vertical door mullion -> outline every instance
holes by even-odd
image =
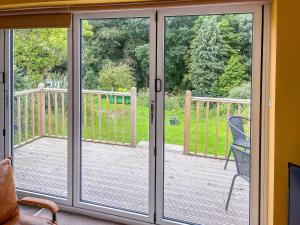
[[[11,63],[12,57],[10,56],[11,40],[12,31],[10,30],[5,30],[4,33],[4,44],[5,42],[4,51],[4,57],[5,61],[4,64],[5,78],[6,76],[5,83],[5,91],[4,95],[5,97],[4,101],[5,107],[5,128],[7,132],[6,131],[5,142],[5,158],[13,156],[12,155],[12,137],[13,133],[12,128],[12,105],[11,101],[12,87],[12,82]]]
[[[0,116],[1,114],[0,123],[0,160],[3,160],[4,158],[4,136],[2,133],[5,127],[4,125],[5,121],[4,112],[4,96],[5,84],[0,80]],[[3,78],[4,75],[5,77],[4,64],[4,44],[5,46],[4,38],[4,30],[0,30],[0,79],[4,79]]]
[[[68,100],[67,109],[67,121],[68,133],[67,138],[68,136],[67,145],[67,160],[68,158],[67,167],[67,179],[68,201],[68,205],[72,205],[73,199],[73,125],[74,127],[73,118],[73,94],[74,92],[73,79],[73,37],[72,26],[68,30],[68,67],[67,78],[68,82],[67,91]]]
[[[150,190],[149,197],[149,218],[152,223],[156,219],[154,218],[155,214],[155,178],[155,174],[156,170],[155,165],[156,158],[155,154],[156,154],[155,132],[156,122],[155,124],[156,118],[156,103],[155,105],[156,97],[155,89],[156,71],[156,57],[157,33],[157,23],[156,18],[157,12],[153,12],[150,17],[150,61],[149,66],[150,64],[149,72],[150,70],[149,79],[149,84],[150,96],[149,109],[151,110],[152,103],[154,107],[154,112],[153,121],[151,121],[151,111],[149,116],[150,120],[149,143],[150,143],[149,148],[150,146],[149,153],[149,192]]]
[[[164,184],[163,186],[164,178],[164,96],[165,90],[164,70],[165,53],[164,48],[165,44],[164,41],[165,37],[164,16],[158,12],[157,21],[157,79],[161,79],[161,91],[157,92],[156,101],[157,108],[156,131],[156,147],[157,151],[156,168],[156,220],[159,224],[162,222],[163,214]]]

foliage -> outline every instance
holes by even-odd
[[[68,58],[67,49],[67,29],[20,29],[14,31],[14,53],[15,73],[21,73],[16,76],[26,76],[30,80],[29,87],[32,88],[36,88],[38,84],[51,77],[51,74],[66,74],[67,70],[67,56]]]
[[[250,80],[251,71],[253,15],[249,14],[229,14],[225,15],[193,16],[184,16],[168,17],[164,20],[166,25],[165,40],[165,90],[172,95],[178,95],[187,90],[192,90],[194,95],[220,97],[226,97],[230,89]],[[82,49],[81,53],[82,60],[81,69],[83,77],[83,89],[96,89],[100,87],[100,73],[109,61],[117,65],[128,65],[135,80],[138,91],[149,88],[150,42],[150,23],[148,18],[123,18],[119,19],[82,20]],[[39,82],[63,84],[64,88],[67,84],[66,78],[67,70],[67,29],[23,29],[14,31],[14,62],[15,82],[15,89],[20,90],[28,88],[36,88]]]
[[[191,56],[189,66],[191,77],[191,81],[193,89],[193,94],[200,96],[218,96],[218,80],[224,69],[224,61],[227,54],[224,47],[224,42],[219,30],[216,17],[207,17],[201,21],[201,25],[196,34],[196,38],[192,41],[191,50]]]
[[[134,72],[136,79],[138,89],[143,88],[148,86],[149,66],[149,46],[149,31],[150,27],[148,19],[144,18],[132,18],[127,19],[107,19],[84,21],[91,26],[93,35],[83,37],[82,63],[83,72],[86,80],[90,80],[92,82],[86,82],[85,87],[90,90],[94,85],[92,81],[99,73],[103,68],[108,60],[118,64],[123,63],[131,67]],[[83,32],[85,32],[85,28],[83,28]]]
[[[112,91],[127,91],[131,89],[134,85],[135,81],[134,78],[134,74],[131,68],[127,65],[122,63],[116,64],[110,61],[108,61],[100,72],[99,75],[99,82],[101,90]]]
[[[166,39],[165,62],[165,69],[166,91],[171,92],[178,92],[180,89],[185,88],[186,83],[182,83],[185,75],[188,74],[188,68],[186,64],[186,61],[189,56],[190,44],[193,39],[195,32],[193,28],[195,24],[197,17],[193,16],[184,16],[180,17],[170,17],[166,18]]]
[[[229,96],[229,98],[242,99],[251,99],[251,82],[246,82],[248,83],[245,83],[239,86],[234,88],[231,90],[230,90],[228,98]]]
[[[227,65],[225,66],[224,73],[220,76],[219,81],[218,87],[219,95],[222,96],[228,96],[229,92],[229,91],[247,81],[248,77],[246,65],[242,63],[242,61],[241,56],[237,54],[233,54],[230,59]]]

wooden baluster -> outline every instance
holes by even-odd
[[[136,146],[136,119],[137,99],[137,91],[136,87],[132,87],[131,89],[130,96],[131,105],[130,114],[130,146],[133,148],[137,147]]]
[[[51,94],[52,93],[48,92],[48,136],[51,136]]]
[[[109,116],[110,112],[110,96],[107,95],[106,98],[106,121],[107,119],[106,123],[107,121],[106,128],[106,141],[108,144],[109,140],[109,124],[110,120],[109,122],[110,118],[109,120],[110,114]]]
[[[196,125],[195,140],[195,154],[199,153],[198,152],[199,146],[199,115],[200,107],[200,103],[198,100],[196,103]]]
[[[65,137],[65,104],[64,93],[61,93],[61,103],[62,111],[61,109],[62,117],[62,122],[61,127],[62,137]]]
[[[54,117],[55,121],[55,134],[57,138],[58,136],[58,96],[56,92],[54,96],[55,97],[54,101],[56,102],[54,102],[55,106],[55,119]]]
[[[39,89],[38,96],[39,94],[38,101],[38,111],[39,129],[39,136],[42,137],[45,133],[45,100],[45,94],[44,92],[45,84],[42,83],[38,85],[38,91]]]
[[[241,104],[238,104],[238,116],[241,116]]]
[[[207,102],[206,113],[206,120],[205,135],[205,155],[208,155],[208,130],[209,114],[210,106],[210,102]]]
[[[226,142],[225,151],[224,158],[227,158],[227,155],[229,151],[228,147],[229,149],[229,126],[228,122],[226,122],[227,126],[226,127]],[[227,105],[227,116],[226,121],[227,121],[230,115],[231,103],[230,103],[228,104]]]
[[[122,114],[123,118],[122,125],[122,143],[125,144],[125,96],[122,96]]]
[[[31,119],[32,135],[32,139],[36,138],[35,137],[35,106],[34,108],[35,104],[34,105],[35,101],[35,97],[34,93],[32,93],[31,98]]]
[[[185,102],[185,118],[184,127],[185,125],[184,132],[184,150],[183,154],[187,155],[189,154],[190,146],[190,123],[191,105],[191,101],[192,93],[191,91],[187,91],[186,93]]]
[[[83,94],[84,104],[84,139],[86,142],[87,138],[87,101],[86,96],[87,95]]]
[[[117,96],[114,96],[114,143],[118,142],[117,141]]]
[[[217,103],[216,119],[216,126],[215,141],[215,158],[219,157],[218,156],[219,140],[219,129],[220,113],[220,103]]]
[[[103,141],[102,140],[102,96],[100,95],[98,95],[98,114],[99,112],[98,117],[99,117],[98,124],[98,128],[99,142]]]
[[[25,143],[28,139],[28,96],[26,93],[25,98],[24,114],[25,120],[24,119],[25,134]]]
[[[95,95],[91,94],[91,120],[92,134],[92,142],[94,142],[94,96]]]
[[[21,109],[20,96],[17,96],[17,107],[18,123],[18,144],[21,144],[22,140],[21,139]]]

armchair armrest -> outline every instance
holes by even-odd
[[[53,221],[56,222],[56,214],[59,210],[58,206],[53,202],[48,200],[44,199],[29,197],[24,197],[23,199],[19,200],[18,199],[18,204],[32,207],[40,208],[44,208],[48,210],[52,213],[53,217]]]

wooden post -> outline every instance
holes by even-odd
[[[136,87],[132,87],[131,90],[131,103],[130,126],[130,146],[132,147],[136,147],[136,112],[137,104],[136,99],[137,91]]]
[[[191,101],[192,93],[191,91],[187,91],[186,93],[185,104],[185,120],[184,137],[184,154],[187,155],[189,154],[190,130],[190,123],[191,105]]]
[[[40,137],[44,135],[45,131],[44,129],[45,117],[45,96],[44,91],[45,85],[42,83],[41,82],[38,86],[38,91],[39,89],[38,96],[38,105],[39,123],[39,135]]]

